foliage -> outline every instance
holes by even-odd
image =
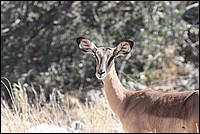
[[[100,89],[101,86],[95,77],[94,72],[95,67],[94,58],[81,53],[75,41],[77,36],[85,36],[89,38],[98,46],[109,46],[113,47],[121,41],[125,39],[133,39],[135,43],[134,49],[129,56],[125,57],[124,62],[120,63],[124,58],[117,59],[116,66],[119,70],[119,74],[120,78],[124,84],[134,79],[138,82],[149,85],[156,80],[161,81],[172,77],[187,76],[188,81],[194,81],[187,86],[191,87],[198,88],[198,78],[197,74],[199,61],[198,60],[199,55],[198,42],[192,43],[188,38],[188,29],[192,26],[181,18],[184,13],[188,2],[186,1],[93,1],[1,1],[1,75],[13,82],[21,81],[19,82],[42,86],[47,92],[51,92],[55,88],[63,92],[70,90],[78,90]],[[198,31],[198,27],[196,24],[193,29]],[[123,75],[124,73],[128,76]]]

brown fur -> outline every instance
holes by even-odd
[[[114,58],[125,55],[129,53],[134,43],[129,40],[122,42],[115,48],[111,48],[107,49],[102,47],[98,48],[91,42],[87,39],[83,37],[78,37],[77,42],[81,50],[85,52],[93,54],[97,58],[96,74],[97,78],[103,81],[106,97],[111,108],[116,115],[117,115],[121,122],[125,131],[137,133],[144,132],[170,133],[178,133],[187,132],[194,133],[198,132],[197,127],[199,128],[199,90],[193,90],[180,92],[172,91],[167,92],[160,90],[142,90],[138,91],[128,90],[123,87],[117,75],[114,64]]]
[[[160,90],[139,90],[141,91],[126,90],[121,84],[118,78],[113,66],[109,75],[103,80],[106,96],[110,106],[113,111],[119,118],[122,124],[125,131],[128,132],[134,132],[138,133],[143,132],[178,133],[185,132],[192,132],[194,133],[198,131],[196,125],[200,126],[199,125],[199,90],[184,91],[182,92],[170,91],[168,92]]]
[[[122,113],[121,120],[122,124],[124,124],[124,129],[128,132],[148,132],[152,131],[161,132],[192,132],[194,133],[197,132],[196,122],[199,126],[199,90],[195,91],[172,92],[168,92],[153,90],[142,90],[144,91],[129,92],[124,100],[124,112]],[[138,117],[133,119],[133,116]]]

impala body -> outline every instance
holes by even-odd
[[[128,90],[124,88],[119,79],[116,72],[115,68],[114,59],[119,56],[124,56],[130,52],[134,44],[134,42],[130,40],[126,40],[122,42],[115,48],[99,47],[101,48],[96,47],[90,40],[84,37],[78,37],[76,40],[79,47],[83,52],[89,53],[94,55],[96,59],[96,77],[103,81],[106,97],[111,108],[120,120],[124,128],[125,132],[131,132],[138,133],[143,132],[172,133],[191,132],[195,133],[198,132],[199,124],[199,90],[195,90],[180,92],[167,92],[160,90],[142,90],[138,91]]]

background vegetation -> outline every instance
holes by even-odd
[[[155,89],[174,90],[189,90],[199,88],[199,1],[1,1],[1,76],[7,78],[12,84],[11,88],[5,88],[5,84],[1,84],[1,100],[6,100],[11,103],[11,98],[7,90],[15,89],[20,91],[19,82],[26,88],[27,100],[30,104],[39,105],[43,105],[49,101],[51,102],[51,95],[55,90],[63,94],[71,94],[78,97],[79,101],[85,102],[87,97],[91,99],[93,93],[87,92],[93,90],[100,90],[102,86],[95,76],[95,61],[93,57],[81,53],[75,40],[77,36],[86,36],[98,46],[106,46],[113,47],[125,39],[132,39],[135,43],[133,50],[127,56],[116,59],[116,66],[120,80],[128,88],[138,90],[147,86]],[[35,95],[39,95],[44,92],[44,99],[41,103],[35,102]],[[2,78],[0,83],[7,82]]]

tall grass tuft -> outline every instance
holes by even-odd
[[[97,132],[111,132],[109,133],[123,132],[122,126],[109,107],[107,102],[104,97],[100,96],[98,92],[94,92],[93,97],[95,97],[95,103],[87,102],[84,104],[78,101],[78,99],[68,95],[60,93],[58,90],[54,89],[52,93],[49,96],[50,100],[48,102],[44,97],[44,90],[41,89],[40,95],[37,93],[35,88],[31,85],[18,83],[10,84],[10,86],[6,85],[2,80],[1,83],[5,86],[9,93],[12,103],[11,108],[6,101],[1,98],[1,132],[7,133],[22,132],[26,132],[26,130],[34,126],[44,123],[51,125],[59,126],[61,127],[65,127],[74,121],[79,121],[84,124],[84,128],[83,132],[90,132],[88,133]],[[29,101],[29,97],[26,91],[31,91],[34,95],[33,101]]]

